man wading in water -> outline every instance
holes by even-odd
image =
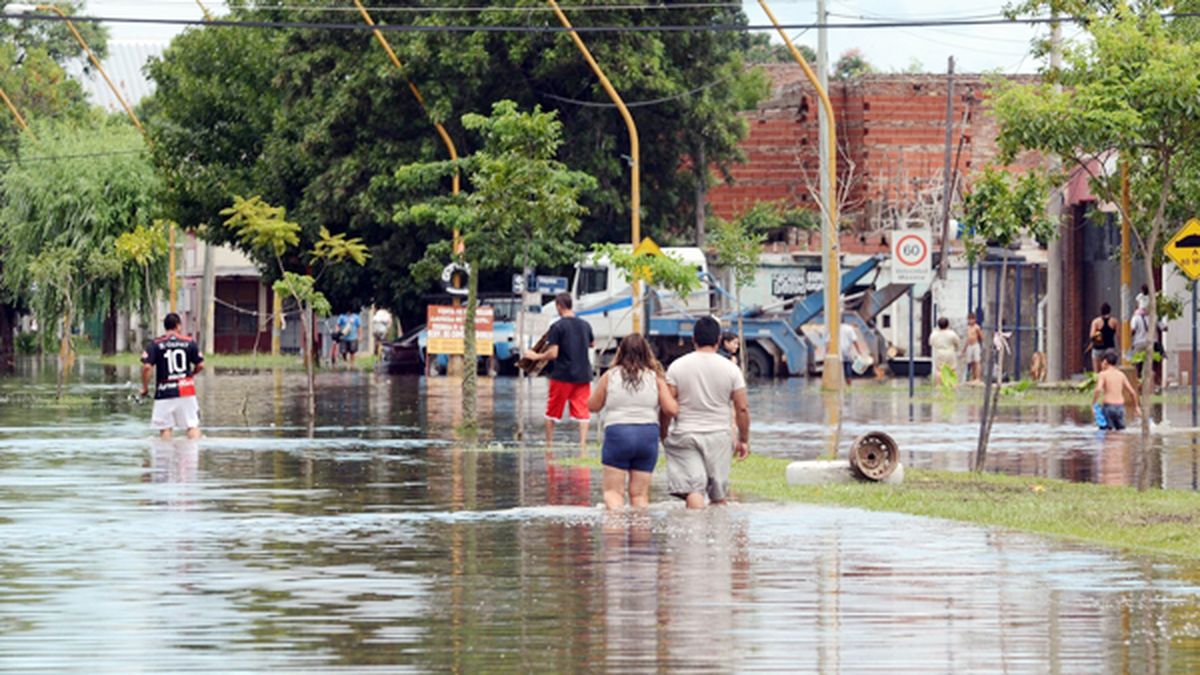
[[[560,317],[551,327],[547,335],[547,349],[540,353],[527,349],[522,356],[529,361],[552,361],[545,424],[546,445],[548,449],[553,445],[554,426],[569,408],[570,417],[579,425],[579,445],[581,450],[585,449],[590,417],[588,407],[592,374],[588,353],[594,341],[591,326],[585,321],[576,317],[573,311],[573,301],[570,293],[560,293],[556,296],[555,305]]]
[[[164,320],[165,334],[155,340],[142,354],[142,397],[147,395],[152,370],[156,373],[155,398],[151,423],[163,439],[171,439],[174,426],[186,428],[187,438],[199,439],[199,412],[193,377],[203,369],[203,359],[194,340],[180,333],[181,318],[175,313],[169,313]]]
[[[667,371],[666,380],[671,393],[678,403],[679,410],[667,434],[669,417],[665,416],[660,427],[664,436],[664,447],[667,459],[669,494],[685,499],[688,509],[703,509],[706,495],[713,505],[726,503],[729,490],[729,476],[733,455],[742,460],[749,455],[750,417],[745,380],[739,368],[716,352],[722,331],[715,318],[704,316],[695,322],[693,339],[696,350],[674,361]],[[737,434],[736,442],[731,430],[731,415],[736,422]]]

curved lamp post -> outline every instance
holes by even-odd
[[[777,20],[765,0],[758,0],[759,4],[788,48],[794,60],[798,63],[820,99],[829,124],[828,143],[828,178],[830,189],[823,211],[826,219],[825,247],[826,255],[824,262],[825,290],[824,295],[826,334],[828,340],[823,371],[823,386],[827,389],[841,389],[842,377],[839,349],[840,341],[840,269],[837,254],[837,227],[838,217],[837,198],[837,156],[836,123],[832,104],[827,92],[821,85],[819,79]]]
[[[18,3],[8,4],[6,9],[16,13],[29,13],[37,11],[50,11],[58,15],[64,22],[93,65],[102,76],[108,87],[134,125],[144,138],[148,146],[154,148],[154,143],[131,106],[124,98],[103,67],[101,63],[68,16],[59,7],[52,5],[33,5]],[[175,269],[175,227],[169,226],[169,308],[171,312],[177,312],[177,293]]]
[[[599,80],[603,88],[619,111],[627,127],[630,140],[631,187],[631,245],[636,252],[640,242],[640,149],[638,132],[630,111],[568,19],[555,0],[547,0],[559,20],[566,29],[585,60]],[[635,278],[630,280],[632,296],[632,328],[634,332],[641,332],[640,282]]]
[[[37,137],[29,127],[26,121],[10,98],[7,95],[3,88],[0,88],[0,98],[13,116],[18,126],[32,138],[36,141]]]

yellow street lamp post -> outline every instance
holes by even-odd
[[[373,28],[372,33],[398,71],[404,76],[408,87],[421,108],[430,118],[439,137],[445,146],[452,161],[456,161],[458,157],[457,149],[449,133],[441,123],[432,117],[424,98],[417,86],[404,73],[404,66],[382,31],[378,29],[371,15],[359,0],[352,0],[367,25]],[[450,356],[449,375],[460,375],[463,367],[461,355]],[[465,251],[459,230],[455,228],[452,235],[453,240],[452,248],[454,255],[460,255]],[[452,177],[452,195],[460,195],[460,174],[456,167]],[[459,275],[454,275],[451,280],[455,288],[461,288]],[[457,307],[462,302],[456,294],[451,303]]]
[[[600,82],[602,87],[619,111],[627,127],[630,140],[631,186],[631,245],[636,251],[640,243],[640,149],[638,132],[630,111],[568,19],[555,0],[547,0],[559,20],[568,31],[574,43]],[[630,279],[632,295],[632,328],[634,332],[641,332],[641,321],[640,284],[637,278]]]
[[[7,6],[6,10],[17,13],[28,13],[36,11],[51,11],[58,15],[64,22],[90,61],[101,75],[109,88],[134,125],[143,136],[148,146],[153,147],[153,142],[132,107],[121,94],[119,89],[113,82],[74,24],[61,9],[53,5],[33,5],[14,3]],[[175,272],[175,228],[172,224],[169,228],[169,305],[171,313],[177,310],[177,294]]]
[[[842,372],[839,351],[840,327],[840,270],[838,256],[837,234],[838,212],[836,196],[837,192],[837,165],[836,120],[830,98],[812,69],[781,26],[765,0],[758,0],[760,5],[788,48],[794,60],[798,63],[820,99],[829,124],[828,143],[828,178],[830,189],[824,209],[826,248],[828,254],[825,263],[825,323],[828,342],[823,369],[823,386],[828,389],[839,389],[842,385]]]
[[[18,126],[32,138],[36,141],[37,137],[29,127],[26,121],[10,98],[2,88],[0,88],[0,98],[13,116]]]

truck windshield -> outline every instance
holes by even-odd
[[[580,296],[589,294],[602,292],[607,290],[607,268],[589,267],[581,267],[579,270],[579,279],[577,293]]]

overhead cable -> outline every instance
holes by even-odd
[[[808,23],[777,26],[769,24],[664,24],[633,26],[606,25],[565,27],[558,25],[533,26],[468,24],[450,25],[378,24],[373,26],[357,23],[257,20],[140,18],[134,17],[70,16],[0,12],[0,19],[56,22],[103,23],[149,25],[202,26],[272,29],[296,29],[363,32],[376,30],[398,33],[559,33],[573,31],[580,33],[638,33],[747,32],[820,29],[880,29],[938,27],[965,27],[1011,25],[1042,25],[1054,23],[1087,23],[1093,19],[1073,16],[978,19],[958,19],[895,21]],[[1171,12],[1159,14],[1164,19],[1199,18],[1200,12]]]

